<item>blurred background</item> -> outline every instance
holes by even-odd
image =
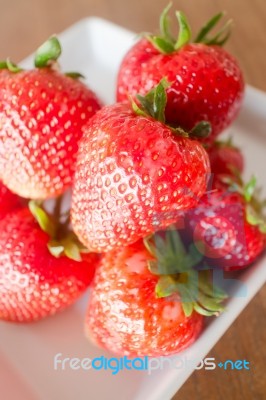
[[[167,3],[167,0],[149,0],[133,1],[111,0],[0,0],[0,60],[8,56],[15,61],[19,61],[32,52],[53,33],[58,33],[77,21],[88,16],[98,16],[112,21],[136,32],[153,31],[158,27],[158,16]],[[256,87],[266,90],[266,81],[265,77],[266,67],[266,36],[265,32],[266,14],[266,0],[179,0],[173,2],[175,7],[183,10],[189,17],[194,32],[197,32],[200,26],[213,15],[219,11],[226,10],[228,17],[234,20],[233,36],[227,46],[239,60],[244,70],[247,81]]]
[[[0,0],[0,60],[9,57],[16,62],[20,61],[32,52],[53,33],[59,33],[82,18],[93,16],[105,18],[136,32],[149,31],[155,31],[158,26],[158,17],[168,0],[145,0],[128,2],[119,0]],[[226,398],[228,400],[262,400],[266,398],[266,382],[264,378],[265,340],[266,291],[264,287],[210,353],[208,357],[235,359],[246,359],[250,361],[252,367],[252,371],[226,371],[222,370],[206,371],[202,370],[195,372],[178,393],[174,400],[189,400],[197,398],[203,400],[217,400]],[[247,83],[266,91],[266,0],[180,0],[174,2],[174,8],[182,9],[189,17],[194,33],[213,15],[226,9],[228,18],[234,19],[234,27],[232,37],[226,46],[238,59],[244,71]]]

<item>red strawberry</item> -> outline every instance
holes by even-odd
[[[156,299],[154,292],[157,280],[146,268],[147,255],[140,242],[131,247],[118,250],[106,255],[97,274],[86,321],[86,332],[89,338],[102,347],[119,354],[133,356],[157,356],[174,354],[192,344],[202,329],[202,317],[196,313],[189,317],[185,316],[178,298],[170,300]],[[118,289],[123,286],[123,290]]]
[[[64,256],[57,258],[50,253],[47,246],[49,239],[48,234],[41,230],[28,208],[24,208],[9,214],[0,220],[0,251],[1,255],[0,262],[0,320],[16,322],[31,322],[53,314],[64,309],[76,301],[89,285],[94,274],[95,267],[98,262],[98,256],[94,254],[83,255],[80,263]]]
[[[208,265],[219,266],[226,270],[241,269],[251,264],[262,252],[265,248],[265,223],[256,210],[255,199],[248,195],[250,199],[237,192],[233,192],[222,190],[216,190],[207,193],[201,198],[199,203],[194,210],[189,210],[186,215],[186,233],[189,233],[190,240],[194,242],[202,242],[204,245],[203,252],[206,257]]]
[[[201,331],[203,322],[201,312],[205,315],[215,314],[201,308],[199,304],[191,302],[181,303],[183,299],[181,294],[186,285],[181,283],[183,274],[179,274],[175,279],[172,271],[170,276],[165,275],[160,278],[149,271],[148,266],[152,269],[156,269],[155,265],[160,267],[158,262],[148,251],[141,240],[130,246],[117,249],[105,254],[96,273],[88,309],[85,328],[86,334],[94,343],[117,354],[132,356],[162,356],[174,354],[182,350],[192,344]],[[162,265],[166,259],[166,251],[169,250],[169,255],[173,257],[174,264],[169,267],[180,267],[180,253],[171,253],[176,243],[175,236],[168,244],[168,249],[163,246],[160,253]],[[221,310],[221,306],[216,305],[214,308]],[[169,284],[164,284],[169,279]],[[175,285],[180,288],[176,290]],[[195,292],[190,295],[195,296]]]
[[[240,176],[244,169],[244,158],[242,153],[239,148],[235,147],[232,143],[231,137],[228,141],[216,141],[210,149],[207,149],[210,159],[212,178],[211,185],[212,183],[212,189],[217,189],[222,191],[227,190],[230,185],[233,181],[238,183]]]
[[[130,104],[117,104],[105,107],[92,118],[80,143],[74,183],[71,216],[74,230],[81,242],[92,251],[101,252],[132,243],[149,234],[172,223],[177,217],[169,218],[166,214],[182,209],[188,209],[194,206],[206,189],[207,174],[209,173],[209,162],[207,154],[199,142],[179,135],[179,131],[173,131],[163,123],[166,98],[164,86],[165,82],[161,82],[156,89],[152,90],[142,101],[153,116],[153,118],[135,104],[133,112]],[[155,99],[162,99],[161,104],[154,103]]]
[[[169,124],[181,127],[189,131],[202,120],[209,121],[212,126],[212,135],[206,140],[210,142],[234,120],[240,108],[243,99],[244,85],[242,73],[236,60],[220,46],[225,42],[230,34],[223,28],[220,33],[212,38],[208,38],[208,33],[220,19],[223,13],[216,15],[200,32],[194,43],[190,43],[191,34],[189,26],[185,17],[181,12],[176,12],[180,27],[178,40],[175,40],[169,32],[169,23],[167,15],[169,7],[163,13],[161,19],[161,36],[156,37],[151,35],[138,41],[129,51],[124,58],[118,75],[117,92],[117,101],[127,100],[128,95],[144,94],[157,84],[165,76],[172,85],[167,91],[168,99],[166,111],[166,120]]]
[[[211,172],[214,174],[221,174],[234,175],[234,171],[240,174],[244,171],[244,159],[242,154],[239,148],[233,146],[231,139],[223,142],[219,141],[215,142],[213,146],[208,150],[208,153],[210,158],[211,168]]]
[[[0,219],[10,212],[17,208],[22,206],[22,204],[20,198],[7,189],[0,180]]]
[[[54,36],[37,51],[35,61],[36,69],[24,71],[15,66],[8,61],[0,64],[0,177],[8,188],[23,197],[43,199],[61,194],[71,185],[79,139],[81,138],[84,124],[100,107],[99,102],[94,93],[89,89],[72,74],[65,75],[54,68],[55,62],[61,51],[59,43]]]

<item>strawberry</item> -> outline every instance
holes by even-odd
[[[35,58],[35,70],[23,70],[8,61],[0,63],[0,178],[9,189],[23,197],[35,199],[43,199],[57,196],[63,192],[71,185],[78,146],[85,122],[100,108],[100,104],[94,93],[78,80],[79,75],[74,73],[64,74],[58,70],[56,61],[61,52],[60,45],[55,36],[38,49]]]
[[[244,160],[243,155],[239,148],[233,145],[231,137],[228,141],[216,141],[211,148],[207,150],[210,158],[211,170],[213,174],[221,174],[234,175],[234,171],[237,171],[238,175],[242,173],[244,169]]]
[[[128,103],[108,106],[99,111],[89,122],[80,144],[74,182],[71,212],[73,228],[79,239],[90,251],[101,252],[132,243],[145,236],[159,229],[169,225],[172,221],[164,216],[169,212],[193,207],[206,189],[207,176],[210,170],[208,155],[200,143],[187,137],[183,131],[173,130],[164,124],[164,112],[166,101],[165,87],[167,83],[163,81],[145,97],[139,97],[140,106],[133,102],[132,106]]]
[[[243,173],[244,167],[244,159],[243,155],[241,151],[238,147],[234,146],[230,137],[227,141],[217,141],[207,150],[210,160],[212,176],[212,189],[226,190],[229,185],[225,182],[230,182],[234,181],[237,183],[239,180],[239,176]]]
[[[118,75],[117,90],[117,101],[125,101],[129,95],[144,94],[157,84],[164,76],[172,83],[167,92],[168,99],[166,111],[166,121],[173,126],[180,126],[186,130],[190,130],[202,120],[209,121],[212,127],[212,132],[209,138],[203,140],[209,143],[213,142],[216,136],[232,123],[231,122],[236,118],[242,102],[244,90],[244,83],[242,73],[236,59],[221,47],[227,39],[230,32],[228,24],[217,34],[213,37],[207,37],[210,31],[222,17],[222,13],[215,16],[207,23],[193,42],[191,42],[191,31],[186,18],[182,12],[176,13],[179,23],[179,35],[176,41],[169,31],[168,6],[164,11],[160,19],[161,36],[147,35],[136,43],[129,51],[123,59]]]
[[[19,207],[23,206],[22,205],[20,198],[16,195],[7,189],[0,180],[0,219],[2,218],[8,213]]]
[[[127,247],[122,247],[104,254],[94,280],[85,323],[86,336],[96,344],[108,350],[121,355],[133,356],[164,356],[177,353],[192,344],[199,334],[202,328],[203,320],[202,315],[213,315],[222,310],[221,302],[224,296],[219,293],[219,300],[212,299],[206,293],[206,288],[211,289],[205,280],[205,294],[196,288],[192,289],[195,279],[189,279],[189,274],[197,277],[197,272],[190,269],[191,264],[191,258],[186,256],[177,236],[177,232],[171,233],[167,232],[165,241],[162,237],[157,238],[158,243],[157,256],[151,254],[141,240]],[[158,275],[158,268],[165,272],[168,267],[171,275]],[[213,311],[203,308],[203,303],[207,303]],[[200,298],[201,306],[195,299]],[[185,281],[191,281],[186,286]]]
[[[259,205],[252,193],[256,184],[253,178],[246,186],[244,191],[216,190],[207,193],[201,198],[199,203],[194,209],[187,212],[185,218],[186,221],[185,226],[190,241],[203,243],[203,254],[205,255],[207,264],[216,267],[221,267],[226,270],[230,270],[241,269],[252,264],[265,248],[265,242],[266,224],[260,215]]]
[[[98,262],[98,255],[92,254],[83,255],[79,262],[69,258],[64,255],[58,258],[52,255],[48,248],[49,235],[41,229],[27,207],[8,214],[0,220],[0,250],[1,254],[0,263],[0,320],[16,322],[32,322],[51,315],[63,310],[77,300],[89,285],[93,277],[95,268]]]

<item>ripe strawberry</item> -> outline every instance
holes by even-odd
[[[244,88],[243,76],[237,61],[221,47],[227,39],[230,32],[227,25],[214,37],[209,38],[208,34],[224,14],[221,13],[212,18],[201,31],[194,42],[190,42],[191,34],[190,28],[184,15],[180,12],[176,13],[179,23],[179,36],[176,41],[169,32],[168,7],[162,14],[160,23],[161,27],[161,36],[155,36],[149,35],[137,42],[129,51],[123,59],[118,76],[117,91],[117,101],[127,100],[128,95],[144,94],[157,84],[165,76],[172,84],[167,93],[168,99],[166,111],[166,121],[173,126],[180,126],[184,129],[189,131],[202,120],[209,121],[212,127],[212,135],[204,141],[209,143],[235,119],[242,103]]]
[[[48,250],[49,235],[41,230],[28,208],[24,208],[8,214],[0,220],[0,250],[1,254],[0,263],[0,320],[16,322],[28,322],[35,321],[60,311],[64,309],[76,301],[89,285],[93,277],[95,268],[98,262],[98,255],[92,254],[84,255],[79,263],[64,256],[58,258],[54,257]]]
[[[239,148],[235,147],[232,143],[231,138],[227,141],[216,141],[213,145],[208,151],[209,156],[211,165],[211,172],[214,174],[221,174],[234,175],[234,171],[237,171],[240,175],[244,169],[244,159],[242,154]]]
[[[105,107],[96,114],[90,121],[80,144],[74,182],[71,212],[73,228],[79,239],[89,250],[98,252],[107,251],[136,241],[140,238],[171,224],[172,220],[164,216],[169,212],[193,207],[206,189],[207,176],[210,170],[208,156],[199,142],[182,136],[185,132],[174,131],[164,124],[164,112],[166,100],[165,82],[161,82],[157,87],[141,99],[143,109],[134,104],[117,104]]]
[[[71,185],[79,139],[81,138],[84,125],[91,116],[100,108],[100,104],[94,93],[76,78],[77,74],[72,73],[64,74],[55,69],[56,61],[61,52],[60,43],[53,37],[36,52],[35,63],[36,69],[25,71],[17,67],[9,61],[0,63],[0,177],[6,186],[12,191],[25,198],[43,199],[57,196],[63,192]]]
[[[239,176],[243,173],[244,167],[244,158],[242,153],[240,149],[236,147],[232,144],[232,139],[230,138],[226,141],[217,141],[207,150],[210,160],[212,176],[212,189],[225,190],[230,186],[229,182],[235,181],[237,184],[239,181]]]
[[[19,207],[23,206],[22,205],[20,198],[16,195],[7,189],[0,180],[0,219],[2,218],[8,213]]]
[[[203,242],[203,251],[208,265],[216,267],[221,267],[226,270],[241,269],[250,265],[262,252],[265,248],[265,223],[259,214],[258,204],[254,197],[250,195],[250,191],[254,189],[255,183],[254,179],[246,187],[246,193],[231,192],[227,190],[215,190],[204,195],[200,200],[199,204],[193,210],[189,210],[186,214],[186,231],[191,242]]]
[[[203,320],[202,315],[212,315],[222,310],[220,303],[224,297],[221,293],[217,302],[202,293],[198,294],[197,287],[192,288],[184,283],[190,273],[196,276],[196,271],[189,271],[189,260],[183,253],[180,257],[180,245],[175,238],[177,233],[173,232],[175,236],[167,237],[165,242],[160,240],[157,259],[146,248],[141,240],[127,247],[121,247],[103,255],[99,268],[97,269],[88,308],[85,324],[86,336],[99,346],[118,354],[132,356],[163,356],[177,353],[192,344],[201,331]],[[156,274],[163,267],[171,267],[171,276],[164,275],[160,277]],[[206,310],[196,301],[197,296],[203,304],[203,296],[213,311]],[[205,289],[209,283],[205,281]],[[173,263],[166,265],[169,260]],[[151,273],[149,268],[154,271],[158,271]],[[190,284],[196,280],[191,279]],[[184,272],[178,274],[178,270]]]

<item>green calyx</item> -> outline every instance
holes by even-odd
[[[60,196],[56,201],[53,215],[49,214],[41,203],[34,201],[29,201],[29,209],[43,231],[48,234],[50,239],[47,245],[49,251],[54,257],[58,258],[62,256],[65,256],[73,260],[78,262],[82,261],[81,253],[88,252],[78,240],[76,236],[72,231],[69,226],[69,222],[68,218],[63,222],[61,222],[61,202],[62,198]]]
[[[76,80],[81,79],[85,79],[85,76],[78,72],[68,72],[64,74],[66,75],[65,76],[69,77]]]
[[[167,95],[166,90],[170,85],[167,80],[163,78],[158,85],[149,92],[144,96],[138,94],[136,97],[140,104],[140,106],[132,99],[131,99],[133,111],[138,115],[142,116],[151,117],[155,119],[160,122],[165,123],[165,110],[167,102]]]
[[[136,115],[141,116],[147,117],[151,117],[160,122],[166,125],[165,111],[167,103],[167,89],[172,85],[164,78],[151,90],[144,96],[137,94],[136,97],[138,103],[132,98],[130,99],[131,101],[132,108]],[[199,138],[205,138],[210,135],[212,129],[210,123],[206,121],[202,121],[195,125],[195,127],[191,131],[187,132],[180,127],[176,127],[167,125],[172,131],[175,135],[184,137]]]
[[[159,36],[148,34],[144,35],[153,45],[157,50],[164,54],[170,54],[181,49],[185,45],[191,42],[191,28],[185,15],[180,10],[175,13],[179,26],[179,30],[177,38],[174,38],[170,31],[170,21],[169,12],[172,6],[171,2],[163,11],[160,18],[160,34]],[[209,36],[210,32],[213,30],[224,15],[224,13],[219,13],[209,20],[200,31],[193,42],[196,43],[203,43],[207,45],[215,45],[222,46],[228,39],[230,37],[232,20],[228,21],[218,32],[212,36]]]
[[[11,72],[13,73],[17,73],[21,71],[22,71],[22,69],[8,59],[5,61],[0,61],[0,70],[6,69]]]
[[[202,259],[202,253],[198,251],[198,246],[192,244],[187,252],[176,230],[165,231],[163,237],[160,232],[143,240],[144,244],[154,259],[148,262],[148,267],[151,272],[158,276],[158,282],[155,289],[157,298],[163,298],[178,294],[185,315],[190,316],[195,311],[205,316],[210,316],[217,315],[224,310],[223,303],[227,296],[224,291],[212,284],[209,270],[198,271],[194,268]]]
[[[51,65],[51,63],[57,61],[57,60],[60,56],[62,51],[60,43],[56,36],[52,36],[38,48],[35,54],[34,63],[36,68],[43,68]]]
[[[207,121],[201,121],[195,125],[189,133],[189,136],[195,138],[201,139],[209,137],[212,131],[212,127],[211,124]]]
[[[56,66],[58,67],[57,61],[60,56],[62,51],[60,43],[56,36],[52,36],[43,44],[36,51],[34,60],[34,64],[36,68],[53,68]],[[16,73],[23,71],[24,70],[12,62],[8,59],[0,62],[0,70],[8,70],[9,72]],[[65,75],[73,79],[77,79],[84,78],[84,76],[78,72],[71,72],[73,71],[65,73]]]
[[[234,145],[232,136],[230,136],[225,140],[216,140],[214,143],[215,147],[222,148],[226,148],[230,147],[228,148],[238,149],[238,147]]]
[[[222,46],[226,43],[229,38],[231,34],[232,20],[227,21],[223,27],[213,36],[212,37],[208,36],[208,35],[217,24],[222,18],[225,14],[226,13],[222,12],[216,15],[209,20],[200,31],[194,41],[194,43],[203,43],[207,45],[213,45]]]
[[[266,205],[266,200],[260,200],[260,191],[262,190],[257,188],[257,180],[253,175],[248,182],[242,186],[242,190],[243,194],[246,204],[246,219],[249,224],[253,226],[257,226],[261,233],[266,234],[266,218],[264,214],[264,209]]]
[[[169,54],[174,52],[178,50],[190,41],[191,37],[191,30],[189,25],[185,16],[182,12],[178,11],[176,13],[176,17],[178,21],[179,27],[179,33],[176,39],[171,35],[170,30],[170,19],[168,14],[171,7],[173,6],[171,2],[163,11],[160,18],[160,36],[146,35],[147,39],[163,54]]]
[[[36,68],[51,68],[57,65],[58,67],[57,61],[60,56],[62,52],[62,48],[60,42],[56,36],[52,36],[44,43],[38,48],[35,54],[34,63]],[[73,71],[65,73],[65,76],[69,77],[75,80],[82,78],[84,78],[84,76],[78,72],[71,72]]]

